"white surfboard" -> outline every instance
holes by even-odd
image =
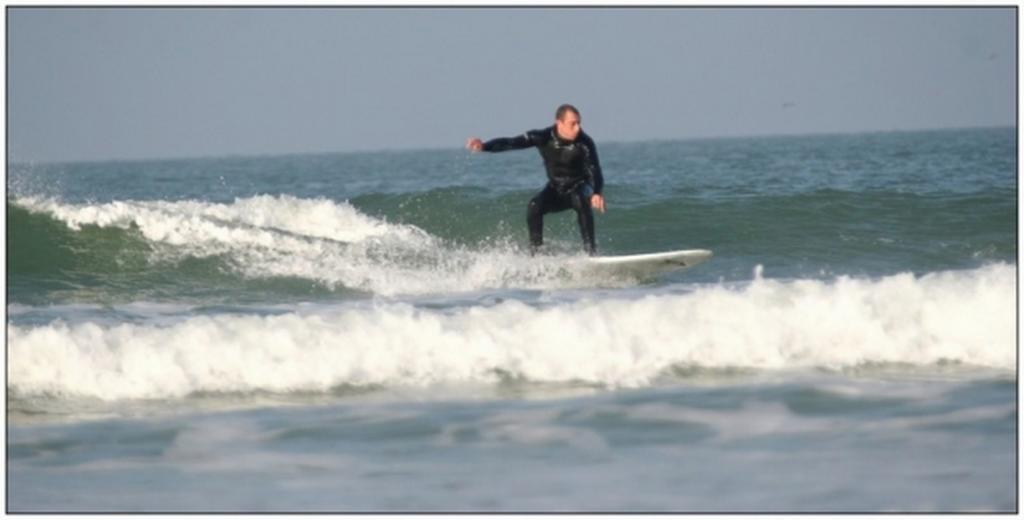
[[[602,256],[586,258],[586,263],[588,270],[596,270],[610,274],[623,274],[643,278],[647,278],[673,271],[687,269],[710,259],[713,255],[711,250],[697,249],[693,250],[681,250],[655,253],[613,256]]]

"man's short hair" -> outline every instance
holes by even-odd
[[[556,113],[556,120],[562,120],[566,112],[570,111],[574,113],[578,118],[581,117],[579,112],[577,108],[570,104],[562,104],[557,108]]]

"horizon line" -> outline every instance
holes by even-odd
[[[48,160],[44,159],[13,160],[8,152],[6,160],[7,166],[53,166],[77,164],[102,163],[170,162],[179,161],[209,161],[237,159],[277,158],[301,156],[349,155],[388,153],[434,152],[455,149],[462,150],[462,146],[421,146],[405,148],[377,148],[342,150],[316,150],[269,152],[265,153],[249,152],[233,153],[229,152],[216,154],[144,157],[128,157]],[[606,145],[633,144],[645,142],[657,143],[782,138],[818,137],[825,136],[846,136],[875,134],[916,133],[950,131],[1008,129],[1017,130],[1017,125],[975,125],[966,126],[893,129],[834,131],[731,134],[699,136],[602,140],[600,144]]]

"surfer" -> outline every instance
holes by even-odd
[[[602,194],[603,178],[594,142],[580,127],[580,112],[571,104],[563,104],[557,108],[555,124],[547,128],[529,131],[517,137],[494,139],[484,142],[474,136],[467,141],[466,148],[472,151],[500,152],[536,147],[544,162],[549,183],[531,199],[528,205],[527,216],[531,253],[535,252],[543,244],[543,216],[548,213],[560,212],[571,208],[576,212],[580,231],[586,251],[591,255],[596,255],[593,208],[603,213],[605,209],[605,201]]]

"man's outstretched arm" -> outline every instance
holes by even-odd
[[[466,144],[466,148],[472,151],[500,152],[504,151],[521,149],[538,146],[542,131],[534,130],[525,133],[515,137],[505,138],[497,138],[484,142],[475,137],[469,139]]]

